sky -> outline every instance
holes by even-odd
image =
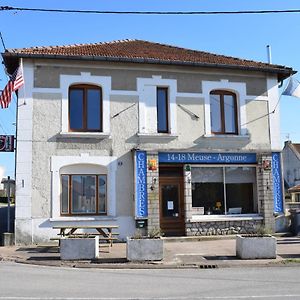
[[[93,43],[124,39],[139,39],[174,45],[182,47],[259,61],[267,62],[267,53],[266,46],[271,45],[272,63],[288,66],[300,71],[300,13],[286,14],[242,15],[188,15],[184,16],[148,15],[105,15],[26,12],[0,11],[0,28],[6,48],[21,48],[37,46],[60,45],[87,43]],[[0,6],[10,6],[14,7],[89,10],[142,11],[219,11],[300,9],[300,1],[288,0],[242,0],[148,0],[80,0],[21,0],[9,1],[1,0]],[[296,143],[300,143],[299,117],[300,107],[300,99],[294,97],[282,96],[280,100],[281,120],[281,141],[289,139]],[[0,109],[0,134],[15,134],[16,98],[15,95],[9,109]],[[2,153],[0,155],[0,167],[5,169],[5,175],[14,178],[14,153]],[[2,65],[0,71],[0,91],[7,84],[7,76]],[[300,74],[295,74],[295,78],[300,81]],[[0,43],[0,52],[5,51]],[[285,80],[283,87],[287,84]]]

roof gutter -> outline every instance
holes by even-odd
[[[195,62],[185,61],[176,61],[155,59],[145,58],[137,58],[115,57],[88,56],[59,55],[43,54],[23,54],[18,53],[4,52],[2,55],[6,66],[10,58],[24,58],[47,59],[62,59],[75,60],[94,61],[98,61],[134,63],[141,63],[156,64],[169,65],[188,66],[216,68],[229,69],[235,69],[253,71],[266,72],[276,74],[281,74],[281,80],[282,80],[298,72],[290,68],[284,66],[272,67],[256,67],[237,65],[226,64],[206,63]]]

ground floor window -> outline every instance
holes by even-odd
[[[191,171],[192,177],[192,206],[196,208],[201,208],[202,214],[210,215],[215,214],[219,215],[223,214],[246,214],[257,213],[257,198],[256,169],[255,167],[243,166],[224,166],[220,167],[192,167]]]
[[[61,175],[61,215],[77,215],[86,214],[84,215],[106,214],[107,183],[106,175],[71,175]]]

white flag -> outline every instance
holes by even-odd
[[[283,92],[282,95],[285,95],[292,96],[300,98],[300,82],[292,77],[291,77],[287,86]]]

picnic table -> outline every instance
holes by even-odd
[[[56,225],[51,228],[55,229],[59,229],[59,231],[58,236],[59,236],[58,240],[63,237],[76,238],[85,238],[99,236],[99,239],[108,242],[111,247],[112,245],[114,240],[117,240],[117,237],[118,233],[112,231],[120,227],[117,225]]]

